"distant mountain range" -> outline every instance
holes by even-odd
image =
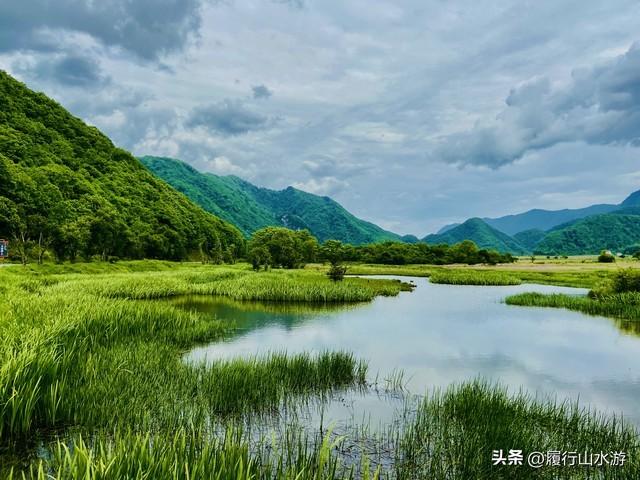
[[[512,236],[527,230],[537,230],[546,231],[558,225],[593,215],[608,213],[620,208],[622,204],[618,205],[610,204],[598,204],[587,207],[578,209],[548,210],[538,209],[533,209],[523,213],[505,216],[497,218],[482,218],[483,221],[497,229]],[[460,224],[451,224],[443,227],[438,233],[444,233]]]
[[[378,242],[388,240],[412,242],[418,240],[411,236],[401,236],[385,230],[374,224],[355,217],[339,204],[328,197],[318,196],[290,187],[280,191],[258,187],[235,176],[220,176],[209,173],[202,173],[182,161],[169,158],[147,156],[139,158],[149,170],[206,210],[235,225],[248,237],[257,230],[266,226],[283,226],[296,229],[306,228],[321,241],[335,239],[356,245]]]
[[[547,255],[566,255],[595,254],[604,249],[623,251],[631,246],[640,244],[640,190],[632,194],[619,205],[600,204],[580,209],[568,209],[553,211],[536,209],[520,214],[496,218],[473,218],[461,224],[449,225],[440,230],[438,234],[426,236],[424,240],[429,243],[454,243],[466,239],[472,240],[482,247],[511,252],[515,254],[532,253]]]

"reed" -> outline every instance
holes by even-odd
[[[636,292],[629,292],[625,293],[604,295],[596,298],[591,298],[584,296],[574,296],[559,294],[550,294],[546,295],[537,293],[526,293],[508,297],[505,302],[510,305],[537,307],[561,308],[583,312],[587,314],[634,321],[640,321],[640,293]]]
[[[604,416],[580,408],[577,404],[556,402],[550,399],[537,399],[525,394],[509,395],[505,388],[477,381],[450,388],[443,392],[435,392],[424,399],[418,408],[415,420],[402,435],[399,444],[396,478],[463,479],[528,479],[637,478],[640,474],[640,444],[637,431],[617,418]],[[626,452],[626,466],[597,467],[581,466],[553,467],[545,464],[540,470],[526,465],[528,453],[550,451],[591,453],[610,452]],[[523,450],[524,466],[492,465],[493,450],[503,450],[507,455],[510,449]]]
[[[432,274],[429,278],[430,282],[436,284],[461,285],[492,286],[499,286],[520,285],[522,280],[512,275],[500,272],[485,271],[479,270],[468,270],[464,271],[454,270],[441,270]]]

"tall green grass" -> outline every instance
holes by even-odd
[[[577,296],[558,294],[550,294],[526,293],[508,297],[505,302],[510,305],[540,307],[563,308],[582,312],[591,315],[596,315],[632,321],[640,321],[640,271],[635,269],[625,269],[614,273],[608,280],[600,283],[597,287],[590,291],[588,296]]]
[[[430,282],[436,284],[463,285],[496,286],[520,285],[522,280],[512,275],[500,272],[476,270],[458,271],[460,270],[443,270],[433,273],[429,278]]]
[[[196,344],[221,339],[226,333],[225,324],[208,316],[182,310],[165,303],[132,300],[140,298],[158,298],[185,293],[225,294],[230,297],[284,300],[289,294],[296,300],[311,299],[329,302],[369,299],[378,294],[395,294],[401,289],[396,282],[357,280],[335,284],[319,274],[300,273],[300,281],[296,282],[296,273],[257,274],[232,268],[211,268],[193,270],[119,274],[113,276],[59,275],[54,277],[23,275],[9,285],[0,309],[0,440],[27,438],[36,430],[75,425],[93,428],[122,426],[175,428],[204,421],[212,415],[229,415],[276,407],[289,394],[301,394],[363,383],[366,368],[347,353],[325,353],[314,357],[303,355],[288,357],[279,353],[263,359],[247,359],[218,363],[211,367],[184,364],[180,358],[181,352]]]
[[[80,435],[74,436],[69,442],[57,441],[52,446],[52,454],[49,459],[34,461],[27,470],[20,473],[10,471],[7,479],[60,480],[182,480],[217,479],[252,480],[261,479],[284,480],[327,480],[339,478],[348,479],[355,478],[354,469],[343,465],[333,453],[333,449],[340,440],[333,440],[328,433],[320,442],[314,443],[294,433],[272,445],[265,445],[261,448],[250,447],[249,443],[238,430],[229,429],[220,437],[214,437],[192,430],[180,430],[173,435],[125,432],[109,436],[101,435],[96,439],[89,441]],[[362,470],[357,477],[363,480],[374,480],[378,478],[377,472],[369,472]]]
[[[444,392],[436,392],[425,398],[418,408],[416,418],[400,437],[396,478],[411,479],[528,479],[640,478],[640,444],[637,431],[614,417],[607,417],[581,409],[577,405],[536,399],[524,394],[510,395],[502,388],[477,381],[448,389]],[[545,466],[538,470],[525,465],[528,453],[550,451],[593,453],[621,451],[627,453],[627,462],[625,467],[557,467]],[[523,450],[525,466],[492,466],[492,454],[493,450],[502,450],[506,453],[512,449]]]
[[[574,296],[559,294],[553,294],[525,293],[508,297],[505,302],[510,305],[537,307],[561,308],[578,311],[588,314],[635,321],[640,321],[640,293],[634,292],[614,294],[599,297],[596,299],[580,296]]]

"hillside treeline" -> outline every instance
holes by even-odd
[[[132,155],[114,146],[108,138],[72,115],[45,95],[33,92],[0,70],[0,238],[9,238],[11,252],[20,258],[42,258],[48,251],[58,260],[100,257],[182,259],[194,253],[216,262],[243,254],[243,237],[235,227],[206,212],[152,174]]]

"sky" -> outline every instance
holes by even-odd
[[[0,3],[0,67],[36,90],[45,92],[78,116],[105,132],[116,144],[138,155],[158,155],[182,159],[200,170],[223,175],[233,174],[265,187],[281,189],[291,185],[312,193],[332,196],[354,214],[396,232],[424,236],[449,223],[477,216],[498,216],[539,208],[575,208],[597,203],[619,203],[640,185],[640,3],[635,0],[476,1],[412,0],[100,0],[25,0]]]

